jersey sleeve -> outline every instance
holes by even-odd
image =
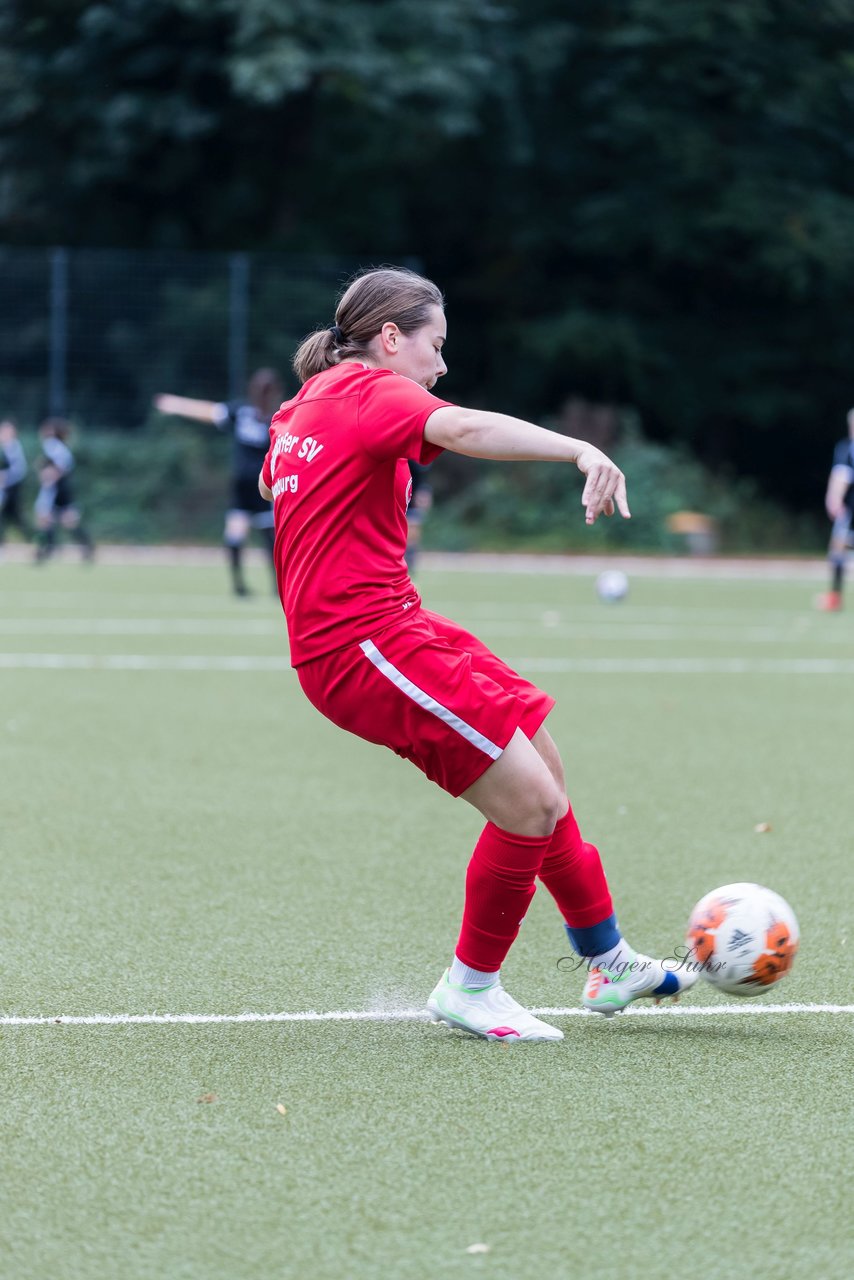
[[[216,402],[213,406],[213,423],[217,429],[222,430],[229,426],[233,425],[236,417],[237,405],[235,404],[223,402]]]
[[[834,471],[838,468],[843,470],[848,474],[849,478],[854,479],[854,448],[850,439],[839,441],[834,451],[833,466]]]
[[[274,442],[274,437],[272,428],[271,427],[270,436],[271,446],[266,453],[261,470],[261,478],[268,488],[272,490],[273,482],[271,461],[272,459],[272,446]]]
[[[63,475],[67,475],[74,469],[74,459],[70,449],[60,440],[49,437],[42,442],[42,450],[48,461]]]
[[[380,461],[396,458],[407,458],[423,464],[430,463],[443,452],[442,447],[424,441],[423,432],[427,419],[438,408],[449,407],[451,403],[437,397],[410,379],[389,370],[378,370],[366,379],[360,391],[358,429],[362,445],[371,456]]]

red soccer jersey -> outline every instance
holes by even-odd
[[[407,459],[428,463],[443,451],[423,440],[425,420],[438,408],[448,404],[406,377],[386,369],[371,369],[359,363],[345,362],[310,378],[293,399],[282,405],[270,427],[271,443],[261,475],[274,494],[275,558],[279,592],[287,620],[292,663],[295,667],[370,636],[421,604],[404,562],[407,533],[406,510],[412,485]]]

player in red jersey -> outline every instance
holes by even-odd
[[[595,447],[505,415],[456,406],[430,393],[447,370],[442,353],[446,335],[443,295],[433,283],[411,272],[386,267],[357,276],[339,299],[334,325],[306,337],[293,359],[302,390],[275,415],[258,488],[274,504],[276,568],[294,664],[304,693],[323,714],[343,728],[409,759],[442,788],[474,805],[487,820],[468,866],[462,927],[452,963],[427,1001],[432,1018],[492,1039],[560,1040],[562,1031],[534,1017],[503,990],[499,970],[524,918],[539,878],[555,898],[575,950],[588,963],[583,1005],[609,1015],[641,996],[673,995],[690,985],[693,976],[634,952],[620,936],[598,850],[583,841],[567,798],[560,755],[543,722],[555,703],[464,629],[425,608],[405,569],[406,510],[411,490],[410,459],[426,465],[446,449],[473,457],[574,463],[586,477],[582,498],[588,525],[616,511],[629,518],[624,475]]]

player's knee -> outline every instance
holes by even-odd
[[[226,519],[224,531],[224,540],[226,544],[232,546],[240,545],[248,539],[250,525],[247,519],[237,514],[230,514]]]
[[[558,821],[566,809],[567,803],[566,797],[551,775],[544,771],[544,774],[525,788],[524,796],[519,802],[519,820],[530,834],[547,835],[553,831]]]

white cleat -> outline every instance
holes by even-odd
[[[613,969],[595,968],[589,973],[582,996],[582,1007],[609,1017],[623,1010],[638,998],[652,998],[656,1004],[669,997],[678,1002],[679,994],[693,986],[697,979],[696,973],[686,969],[667,970],[662,962],[638,953],[633,959]]]
[[[506,1043],[517,1041],[558,1041],[564,1039],[562,1031],[538,1019],[526,1010],[503,989],[500,979],[487,988],[475,989],[452,985],[447,970],[429,998],[427,1004],[427,1009],[433,1021],[460,1028],[490,1040],[500,1040]]]

